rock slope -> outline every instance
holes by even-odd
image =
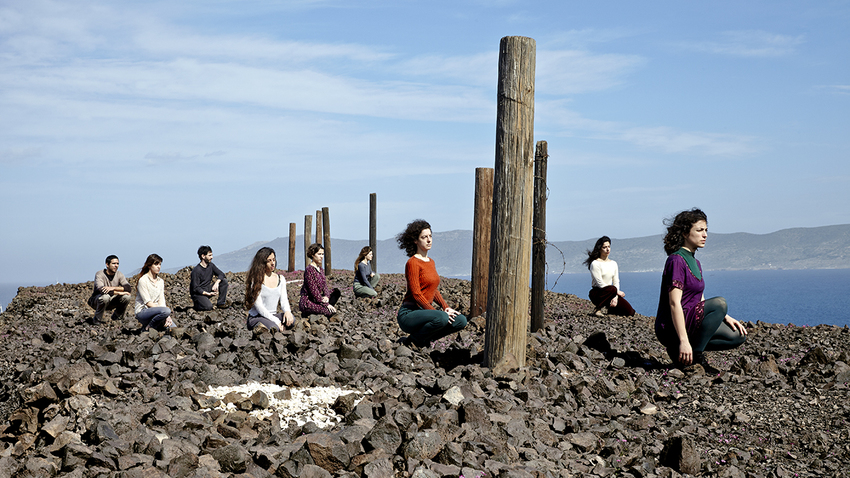
[[[244,328],[244,274],[229,274],[234,307],[201,313],[189,308],[189,268],[165,276],[167,300],[179,327],[170,333],[140,332],[130,313],[119,323],[90,326],[91,310],[85,305],[92,283],[23,288],[0,318],[0,477],[417,477],[567,477],[572,476],[671,477],[684,475],[738,477],[844,476],[850,453],[850,402],[848,398],[850,329],[828,326],[808,328],[749,323],[750,340],[738,350],[708,355],[721,373],[709,376],[701,367],[673,370],[652,332],[652,318],[592,317],[590,303],[570,295],[546,294],[546,328],[528,336],[527,366],[481,367],[485,318],[473,318],[465,331],[423,349],[402,345],[394,313],[404,293],[403,275],[384,275],[380,305],[350,298],[351,272],[335,271],[329,282],[345,291],[338,316],[330,319],[313,315],[288,332],[253,334]],[[290,389],[333,386],[364,392],[340,397],[332,406],[342,421],[326,428],[277,416],[262,420],[249,413],[267,407],[271,398],[286,398]],[[274,396],[228,394],[229,409],[214,408],[222,401],[207,394],[210,386],[269,382],[286,388]],[[451,306],[468,308],[469,283],[445,278],[440,289]],[[296,305],[300,283],[288,286],[291,304]],[[286,275],[288,280],[301,279],[298,272]]]

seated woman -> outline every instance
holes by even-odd
[[[376,273],[372,272],[369,262],[373,259],[373,253],[370,246],[364,246],[361,250],[355,262],[355,276],[353,286],[353,290],[356,297],[363,297],[372,298],[378,296],[375,287],[380,279],[380,275]]]
[[[747,331],[744,325],[727,314],[727,305],[723,296],[705,300],[703,293],[705,286],[700,262],[694,258],[696,250],[705,246],[707,235],[707,216],[700,210],[695,208],[680,213],[672,220],[664,220],[667,232],[664,238],[664,249],[668,255],[662,277],[659,302],[655,324],[655,330],[658,340],[665,346],[674,366],[679,367],[698,363],[711,370],[717,370],[707,365],[703,351],[732,349],[746,342]]]
[[[625,294],[620,288],[618,267],[617,263],[609,258],[611,247],[611,239],[607,236],[603,236],[597,240],[592,251],[587,251],[588,257],[584,262],[592,274],[592,287],[589,293],[589,298],[595,306],[594,315],[603,318],[602,308],[607,306],[609,314],[625,316],[633,316],[636,312],[624,298]]]
[[[284,277],[276,273],[276,258],[274,250],[268,247],[263,247],[255,254],[246,278],[245,308],[250,308],[247,320],[247,329],[252,330],[256,327],[281,330],[285,328],[291,328],[294,324],[294,319],[288,299],[286,288],[286,281]],[[277,313],[278,303],[281,307],[284,313]]]
[[[307,248],[307,256],[310,260],[309,265],[305,268],[303,284],[300,293],[299,307],[303,318],[313,314],[319,314],[329,317],[336,313],[335,305],[342,293],[336,288],[329,294],[325,275],[321,267],[324,257],[324,250],[322,245],[314,243]]]
[[[162,259],[158,254],[149,254],[139,275],[135,304],[136,319],[141,323],[143,331],[153,328],[160,331],[175,326],[170,316],[172,311],[166,305],[164,294],[164,282],[160,275]]]
[[[467,323],[466,317],[448,306],[438,290],[440,278],[437,272],[434,260],[428,257],[432,244],[431,224],[423,220],[415,220],[407,225],[406,229],[396,237],[400,249],[404,249],[409,258],[405,267],[405,276],[407,284],[406,294],[397,315],[398,324],[403,331],[411,335],[405,341],[421,347],[428,346],[434,341],[466,327]],[[438,304],[439,310],[433,306],[434,301]]]

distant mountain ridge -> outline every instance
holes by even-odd
[[[706,248],[696,254],[705,270],[821,269],[833,269],[850,268],[850,224],[808,228],[790,228],[767,234],[734,233],[730,234],[710,233]],[[661,271],[666,258],[662,245],[662,235],[656,235],[626,239],[612,238],[612,258],[617,261],[621,272]],[[434,233],[434,248],[430,255],[435,260],[439,273],[444,276],[467,276],[471,274],[472,232],[467,229]],[[593,247],[596,238],[580,241],[556,241],[547,246],[547,261],[550,273],[578,273],[587,271],[582,263],[586,257],[585,251]],[[267,246],[275,248],[279,268],[286,269],[288,260],[288,238],[279,238],[266,242],[260,241],[235,251],[215,255],[214,262],[222,271],[246,271],[254,254],[260,247]],[[402,273],[407,258],[392,238],[377,242],[377,272]],[[331,239],[332,264],[335,269],[353,269],[356,256],[368,240]],[[296,269],[304,269],[303,235],[296,238]]]

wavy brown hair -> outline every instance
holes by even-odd
[[[361,250],[354,264],[354,269],[355,273],[358,271],[359,263],[365,259],[365,258],[372,250],[370,246],[364,246]]]
[[[266,262],[270,255],[275,254],[275,251],[269,247],[263,247],[257,251],[253,259],[246,278],[246,286],[244,306],[247,311],[251,309],[260,293],[264,279],[266,267]]]
[[[322,245],[318,243],[314,243],[307,247],[306,254],[308,259],[314,262],[313,258],[319,251],[324,249]],[[321,269],[321,263],[316,265]]]
[[[694,224],[702,220],[707,222],[707,217],[705,213],[696,207],[692,209],[680,212],[673,218],[668,218],[664,220],[664,225],[667,226],[667,232],[663,239],[665,252],[669,255],[680,249],[684,244],[684,239],[689,233]]]
[[[417,245],[416,243],[421,233],[424,229],[431,229],[431,226],[426,220],[418,219],[411,222],[406,226],[405,230],[397,235],[396,238],[399,248],[405,250],[407,256],[410,257],[414,256],[417,252]]]
[[[161,264],[163,260],[159,255],[154,253],[149,255],[146,260],[140,272],[137,277],[140,278],[150,271],[151,266],[159,263]]]
[[[601,249],[606,241],[611,245],[611,239],[607,236],[603,236],[597,240],[593,249],[594,250],[586,250],[588,257],[583,263],[590,271],[592,262],[600,257],[601,253]]]

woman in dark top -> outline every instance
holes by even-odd
[[[747,330],[744,325],[727,314],[727,302],[722,296],[705,300],[703,293],[705,285],[700,262],[694,257],[697,249],[704,247],[707,239],[707,216],[700,209],[680,212],[673,220],[666,220],[667,232],[664,238],[664,248],[668,256],[663,273],[655,325],[656,336],[665,347],[675,366],[687,366],[693,363],[707,366],[703,351],[728,350],[739,346],[746,341]]]
[[[309,246],[306,253],[310,261],[304,272],[304,279],[300,293],[299,307],[303,318],[316,313],[330,317],[337,312],[335,306],[341,294],[338,288],[329,293],[326,278],[321,268],[324,257],[324,250],[322,245],[314,243]]]
[[[373,257],[373,253],[371,247],[365,245],[361,250],[355,262],[355,276],[353,286],[353,290],[356,297],[365,297],[369,298],[376,297],[377,293],[374,288],[378,283],[380,279],[380,275],[373,272],[369,263]]]

